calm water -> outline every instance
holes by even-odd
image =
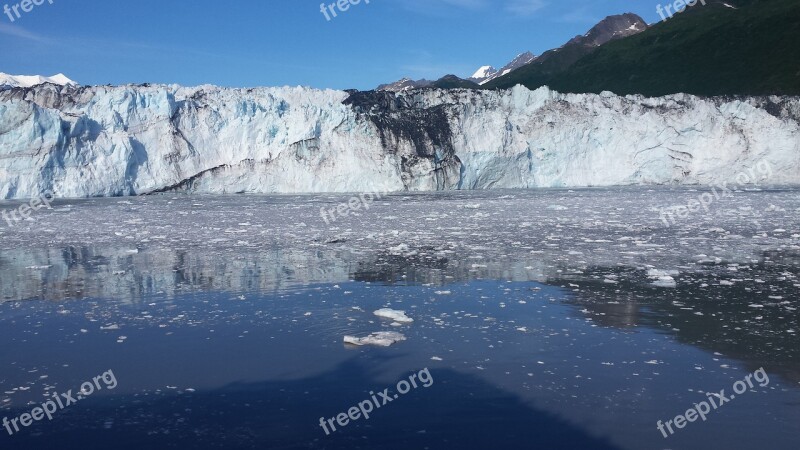
[[[158,197],[60,202],[54,210],[38,211],[35,220],[0,231],[0,415],[11,420],[99,375],[112,370],[117,386],[100,390],[11,436],[0,427],[0,448],[137,448],[421,449],[479,448],[618,449],[797,448],[800,443],[800,394],[798,268],[800,261],[800,191],[780,189],[744,193],[668,227],[659,219],[658,208],[685,203],[699,191],[631,189],[429,194],[391,196],[357,215],[326,225],[318,210],[347,200],[347,196],[269,197]],[[433,383],[418,387],[327,436],[319,423],[348,409],[427,368]],[[670,420],[723,388],[729,397],[735,383],[763,367],[768,379],[665,439],[655,423]],[[345,346],[344,335],[364,336],[377,331],[401,332],[406,339],[387,348]],[[396,326],[372,313],[384,306],[405,311],[415,322]]]

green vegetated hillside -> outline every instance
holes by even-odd
[[[698,5],[639,34],[611,42],[592,50],[567,67],[554,72],[552,65],[544,66],[533,63],[488,84],[486,88],[508,88],[520,83],[532,89],[545,85],[562,92],[600,92],[606,90],[621,94],[640,94],[656,96],[680,92],[702,95],[758,95],[777,94],[800,95],[800,0],[726,0],[727,6],[716,0],[709,0],[706,6]]]

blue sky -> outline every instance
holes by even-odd
[[[46,0],[40,5],[12,20],[0,14],[0,73],[52,75],[61,72],[83,84],[170,83],[193,85],[208,83],[226,86],[306,85],[320,88],[365,89],[406,76],[434,78],[450,73],[468,77],[481,65],[501,66],[526,49],[538,54],[584,32],[607,15],[633,11],[651,23],[658,20],[655,8],[659,0],[374,0],[356,5],[329,22],[320,11],[320,0],[111,0]],[[10,8],[22,0],[0,0],[0,8],[7,3]]]

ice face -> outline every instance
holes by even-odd
[[[676,95],[660,98],[622,97],[611,94],[562,94],[543,88],[532,91],[520,86],[507,91],[430,90],[401,93],[357,93],[299,88],[226,89],[210,86],[187,88],[175,86],[67,87],[46,85],[31,89],[6,89],[0,93],[0,198],[28,199],[50,188],[60,197],[122,196],[163,191],[185,191],[203,193],[281,193],[374,192],[378,189],[419,191],[468,189],[601,186],[639,184],[706,184],[733,183],[738,174],[751,172],[750,183],[800,183],[800,99],[784,97],[727,99]],[[774,169],[769,174],[752,171],[766,162]]]

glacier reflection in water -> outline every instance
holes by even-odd
[[[47,448],[52,439],[69,439],[88,448],[192,445],[196,448],[355,448],[537,446],[545,448],[708,448],[710,442],[729,448],[750,448],[765,440],[774,448],[796,448],[800,373],[797,337],[799,202],[797,191],[780,189],[737,193],[737,201],[665,228],[656,210],[697,196],[690,190],[627,188],[623,189],[518,191],[395,195],[329,227],[321,219],[318,208],[339,203],[343,196],[161,197],[59,201],[55,210],[0,234],[0,335],[6,344],[0,350],[3,416],[16,417],[49,393],[74,388],[88,376],[113,368],[120,382],[117,390],[86,401],[63,415],[1,441],[9,448]],[[436,383],[329,438],[318,427],[319,416],[331,417],[362,399],[367,391],[385,387],[423,367],[430,367]],[[656,421],[669,419],[763,365],[773,383],[734,401],[705,422],[692,424],[665,442],[655,427]],[[341,343],[343,334],[365,335],[381,329],[403,332],[408,340],[387,349],[349,348]],[[405,310],[416,321],[397,328],[371,314],[382,306]],[[666,274],[674,280],[674,287],[659,286],[654,280]]]

